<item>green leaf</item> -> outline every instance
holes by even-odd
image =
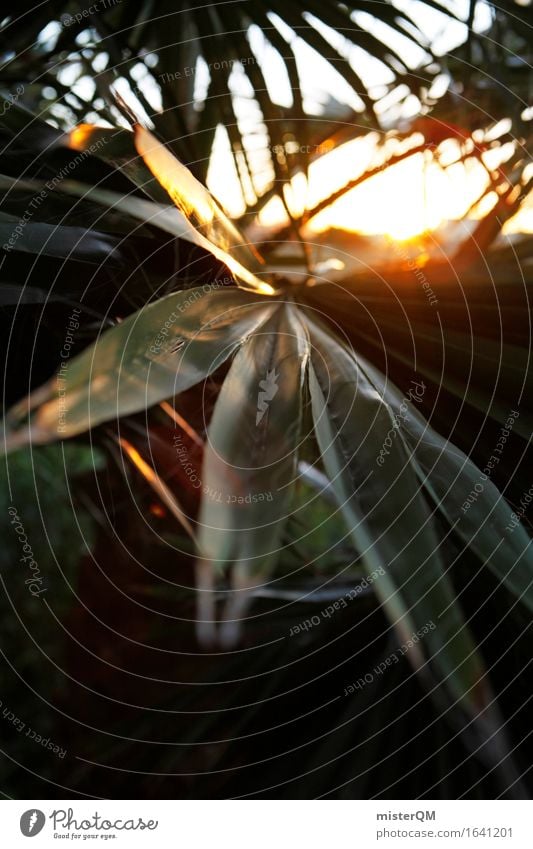
[[[308,339],[293,306],[282,304],[266,324],[256,330],[238,351],[219,395],[209,429],[202,476],[203,496],[200,517],[199,550],[205,561],[222,566],[234,563],[232,574],[234,593],[227,606],[221,637],[222,642],[231,643],[239,632],[235,620],[245,609],[249,589],[267,573],[277,558],[281,544],[281,534],[289,512],[292,488],[297,475],[297,452],[302,416],[302,390],[308,355]]]
[[[270,294],[274,291],[271,286],[258,278],[254,272],[262,270],[259,256],[221,209],[209,192],[175,156],[154,135],[138,124],[135,128],[135,134],[125,130],[119,131],[83,124],[74,129],[68,136],[69,147],[82,152],[90,152],[122,171],[132,182],[160,206],[166,223],[175,221],[172,232],[181,237],[193,241],[208,250],[228,266],[238,279],[254,291]],[[170,200],[178,209],[171,212],[164,209]]]
[[[30,440],[44,443],[78,434],[102,422],[145,409],[190,387],[210,374],[235,351],[245,337],[264,322],[276,307],[272,303],[236,289],[216,291],[208,285],[169,295],[135,313],[103,334],[94,344],[77,357],[65,361],[57,376],[12,408],[7,417],[7,449],[14,448]],[[22,426],[25,417],[34,407],[39,407],[28,425]]]
[[[482,661],[462,616],[457,598],[443,565],[440,542],[432,526],[430,513],[408,454],[401,440],[393,438],[386,462],[378,465],[379,452],[395,425],[390,410],[351,354],[319,327],[311,322],[312,364],[310,372],[311,400],[317,438],[326,469],[334,487],[353,540],[369,572],[378,573],[373,584],[388,617],[405,641],[428,626],[434,628],[409,649],[408,656],[414,667],[427,674],[426,661],[451,701],[458,701],[471,717],[490,704],[491,697]]]
[[[168,223],[161,221],[162,216],[170,217],[169,213],[179,214],[174,208],[160,205],[146,199],[92,186],[75,180],[67,179],[60,181],[51,195],[45,181],[21,179],[0,174],[0,190],[5,190],[2,200],[2,207],[6,210],[5,217],[20,222],[20,204],[27,202],[28,193],[35,195],[48,193],[45,206],[37,208],[31,221],[42,221],[46,223],[64,221],[85,222],[96,225],[99,231],[116,235],[143,235],[148,237],[153,235],[150,229],[135,223],[149,224],[190,241],[187,222],[183,224],[182,230],[188,231],[182,235],[178,230],[175,219]],[[196,244],[200,236],[193,231]],[[71,197],[79,198],[76,203],[72,204]]]
[[[526,531],[516,520],[515,515],[497,488],[490,480],[490,467],[488,473],[480,470],[462,451],[435,432],[413,406],[407,402],[408,415],[401,414],[402,423],[399,433],[412,457],[413,468],[432,501],[467,547],[473,550],[507,588],[533,611],[533,547]],[[368,362],[359,357],[364,372],[393,414],[398,417],[404,399],[399,390]],[[501,459],[496,449],[488,460],[495,468]]]
[[[119,240],[93,229],[88,230],[81,227],[54,225],[36,221],[25,223],[19,234],[15,232],[15,227],[21,223],[19,218],[3,214],[0,223],[0,244],[7,246],[12,239],[9,249],[34,255],[55,257],[87,262],[100,265],[104,259],[117,266],[122,259],[118,248]]]
[[[522,394],[533,391],[533,374],[529,366],[530,352],[526,346],[504,344],[499,340],[448,329],[443,335],[442,329],[417,321],[414,329],[417,346],[416,366],[418,373],[501,424],[506,421],[512,399],[520,398]],[[380,325],[394,330],[397,339],[387,338],[387,354],[409,367],[413,367],[413,356],[405,353],[411,348],[413,327],[402,328],[396,319],[380,315]],[[533,431],[533,416],[525,409],[515,423],[514,431],[528,441]],[[435,367],[433,351],[442,349],[444,373]],[[363,332],[360,336],[375,345],[374,336]]]
[[[0,508],[6,517],[10,506],[14,506],[20,514],[27,537],[35,548],[35,557],[57,594],[61,596],[61,604],[69,608],[72,602],[71,588],[64,578],[75,579],[80,557],[90,551],[94,533],[94,517],[87,511],[74,504],[72,491],[74,479],[96,473],[105,467],[105,458],[95,446],[69,444],[33,448],[29,447],[0,462]],[[6,528],[0,560],[3,575],[21,597],[27,594],[27,588],[20,579],[20,543],[12,528]],[[53,503],[53,510],[42,509]],[[9,524],[14,524],[10,517]]]

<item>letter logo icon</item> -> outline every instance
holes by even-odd
[[[20,819],[20,828],[23,835],[27,837],[32,837],[37,835],[41,831],[45,824],[46,819],[44,813],[37,809],[30,809],[23,813]]]
[[[258,426],[267,411],[269,406],[268,402],[272,401],[278,391],[277,381],[279,376],[274,369],[266,372],[266,377],[258,383],[261,390],[258,394],[256,421],[256,426]]]

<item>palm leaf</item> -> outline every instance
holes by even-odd
[[[273,289],[258,278],[253,271],[260,271],[260,261],[257,254],[227,217],[205,187],[194,177],[186,167],[147,130],[139,125],[135,126],[135,134],[86,125],[81,125],[69,134],[68,143],[73,149],[85,152],[90,151],[121,170],[132,182],[158,204],[167,204],[171,200],[176,206],[180,215],[169,214],[165,207],[160,211],[165,222],[170,221],[175,234],[193,241],[208,250],[228,266],[235,276],[253,290],[268,293]]]
[[[481,561],[489,567],[503,584],[533,611],[533,547],[528,534],[521,525],[516,525],[513,511],[491,480],[461,451],[435,432],[413,406],[409,404],[409,415],[402,420],[401,436],[410,455],[419,481],[426,490],[430,499],[465,545],[476,553]],[[399,416],[403,399],[398,389],[367,361],[359,357],[362,368],[377,391],[386,402],[393,416]],[[494,465],[499,461],[495,454]]]
[[[80,433],[102,422],[139,411],[170,397],[197,383],[211,373],[233,353],[247,335],[266,320],[273,310],[268,300],[259,305],[253,296],[235,289],[218,291],[205,286],[169,295],[135,313],[102,335],[95,344],[70,361],[65,369],[29,397],[12,408],[7,418],[7,448],[14,447],[29,441],[48,442]],[[38,405],[38,411],[28,425],[22,425],[27,416]]]
[[[121,258],[119,240],[92,228],[88,230],[80,227],[60,226],[34,221],[26,223],[20,235],[14,236],[12,250],[35,255],[55,257],[99,264],[106,258],[114,265],[119,265]],[[9,245],[9,241],[14,235],[14,229],[21,219],[1,212],[0,223],[0,243]]]
[[[354,543],[374,581],[375,590],[389,619],[399,633],[404,644],[411,645],[408,656],[414,667],[426,678],[430,671],[436,682],[432,689],[432,696],[445,705],[462,727],[476,719],[475,729],[484,743],[491,739],[493,762],[497,764],[508,751],[482,659],[463,617],[452,583],[444,566],[442,542],[436,534],[429,509],[409,453],[401,439],[389,439],[396,422],[388,405],[369,380],[356,359],[315,324],[311,322],[312,364],[310,375],[310,388],[315,429],[321,455]],[[384,464],[377,463],[379,447],[388,439],[392,442]]]
[[[416,94],[431,75],[425,68],[417,79],[387,35],[391,34],[413,44],[425,42],[415,18],[387,3],[377,4],[361,2],[343,6],[334,0],[306,3],[300,1],[287,5],[274,0],[246,0],[233,5],[230,12],[223,6],[210,6],[207,13],[180,3],[160,2],[155,13],[151,6],[141,10],[130,0],[124,0],[119,6],[102,9],[89,20],[63,28],[59,36],[40,41],[39,62],[46,61],[47,72],[38,74],[33,56],[29,62],[27,46],[34,43],[46,16],[35,19],[30,30],[20,29],[16,20],[7,18],[0,34],[7,48],[25,56],[25,63],[14,57],[7,65],[3,78],[5,85],[21,84],[35,94],[51,86],[60,94],[59,103],[50,103],[41,94],[44,110],[64,127],[66,119],[76,124],[97,110],[103,119],[115,124],[127,112],[117,99],[111,85],[118,76],[129,85],[131,95],[128,102],[147,113],[156,130],[202,181],[206,180],[210,154],[220,116],[228,127],[234,156],[244,164],[253,145],[252,134],[237,118],[242,97],[232,79],[232,62],[236,63],[252,88],[252,96],[263,119],[264,154],[272,172],[271,186],[278,180],[287,181],[297,170],[306,170],[306,154],[291,155],[285,141],[306,147],[309,127],[316,117],[310,114],[301,95],[302,76],[294,55],[294,45],[310,48],[345,78],[359,99],[361,112],[349,135],[360,133],[360,125],[377,126],[374,98],[363,78],[365,61],[369,56],[388,73],[391,89],[405,79]],[[267,46],[276,51],[296,94],[291,107],[280,107],[267,85],[265,59],[257,50],[250,35],[253,26],[259,27]],[[90,73],[95,83],[95,93],[86,101],[60,80],[68,67],[76,80]],[[206,96],[195,101],[194,81],[200,55],[210,73]],[[135,71],[147,52],[157,56],[157,68],[145,66],[150,86],[139,86]],[[48,20],[70,13],[71,5],[65,0],[52,0],[47,7]],[[150,87],[158,90],[163,110],[154,109],[145,93]],[[96,74],[91,64],[104,59],[105,68]],[[381,25],[383,38],[374,35],[373,22]],[[257,195],[269,192],[263,180],[263,187],[253,187]],[[452,19],[455,13],[429,1]],[[271,150],[274,145],[286,153],[280,156]],[[79,46],[82,33],[87,34],[82,51]],[[218,108],[213,115],[211,98],[215,98]],[[330,36],[341,33],[343,44]],[[276,186],[277,195],[282,195],[282,184]],[[434,59],[426,46],[428,61]]]
[[[314,423],[323,460],[355,544],[370,572],[384,570],[375,586],[392,620],[404,639],[431,621],[436,625],[451,596],[449,581],[445,576],[438,538],[433,528],[427,503],[421,492],[407,453],[398,441],[384,465],[377,464],[379,448],[383,446],[394,423],[387,406],[366,378],[357,363],[332,337],[313,324],[310,329],[313,348],[310,386]],[[457,622],[445,622],[441,625],[451,643],[449,655],[463,658],[470,647]],[[413,654],[420,668],[424,663],[421,648]],[[479,665],[475,671],[479,678]]]

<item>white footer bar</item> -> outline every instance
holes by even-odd
[[[10,849],[21,846],[44,847],[76,844],[81,845],[128,847],[185,847],[189,849],[290,849],[364,849],[371,846],[417,849],[438,849],[442,847],[509,849],[533,849],[533,803],[518,801],[334,801],[250,800],[246,801],[86,800],[75,801],[47,800],[17,801],[7,800],[0,803],[0,830],[2,846]]]

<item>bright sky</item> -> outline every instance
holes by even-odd
[[[473,160],[443,169],[420,153],[387,170],[350,192],[314,219],[312,226],[316,233],[335,226],[371,234],[385,232],[399,239],[437,227],[441,221],[461,218],[482,191],[488,179],[483,167]],[[378,135],[371,133],[327,153],[312,163],[308,182],[300,175],[288,200],[294,211],[309,207],[364,171],[383,162],[384,150],[377,145]],[[362,103],[332,65],[294,36],[292,44],[297,59],[306,109],[319,117],[324,111],[340,122],[350,108],[360,111]],[[272,174],[266,137],[261,130],[261,118],[249,83],[242,69],[236,65],[232,73],[236,113],[256,179],[256,190],[260,192],[272,181]],[[226,130],[219,125],[208,175],[208,186],[231,215],[243,214],[245,207]],[[438,55],[452,49],[465,40],[467,30],[465,25],[414,0],[395,0],[395,7],[410,13]],[[291,106],[292,94],[284,64],[276,51],[271,48],[258,28],[253,28],[250,35],[252,48],[264,68],[271,99],[283,106]],[[392,78],[391,71],[356,47],[347,50],[345,38],[323,28],[323,34],[342,49],[374,97],[383,97]],[[413,70],[430,58],[425,50],[364,13],[355,13],[355,22],[397,50]],[[400,119],[406,121],[420,115],[420,102],[403,87],[396,87],[380,104],[384,126],[391,126]],[[79,67],[65,68],[60,81],[86,100],[93,98],[95,86],[89,74],[78,80]],[[133,70],[137,83],[155,110],[161,107],[160,93],[142,62]],[[199,58],[193,82],[195,97],[202,102],[208,81],[207,65]],[[474,26],[479,31],[485,30],[491,22],[489,5],[481,0],[477,4]],[[282,220],[285,214],[280,200],[270,203],[260,221],[266,225]],[[447,7],[464,20],[468,16],[469,0],[447,0]],[[119,78],[117,88],[131,103],[132,93],[127,82]],[[57,37],[58,24],[49,24],[41,39]],[[445,92],[447,81],[440,75],[434,85],[436,95]],[[96,71],[103,70],[108,62],[105,56],[99,56]],[[386,142],[385,152],[391,153],[400,142]],[[275,17],[275,22],[282,32],[291,34],[283,22]],[[452,146],[447,152],[450,162],[460,151]],[[522,221],[532,224],[533,213],[527,209]],[[255,195],[249,189],[247,200],[253,203]],[[146,64],[150,64],[156,57],[146,57]],[[503,151],[503,159],[513,151]]]
[[[404,239],[423,231],[435,229],[441,223],[462,218],[488,186],[487,171],[475,158],[443,169],[422,154],[418,154],[390,168],[351,191],[313,219],[311,229],[318,233],[332,227],[348,229],[367,234],[387,233],[397,239]],[[384,162],[384,152],[376,133],[369,133],[322,156],[311,164],[308,184],[303,177],[296,178],[293,192],[286,196],[294,213],[310,207],[368,169]],[[294,45],[300,68],[306,107],[318,114],[325,108],[336,110],[342,118],[342,106],[360,109],[361,103],[335,69],[297,38]],[[467,26],[413,0],[396,0],[397,9],[408,11],[426,35],[436,54],[445,53],[465,41]],[[228,137],[220,127],[208,177],[209,186],[231,214],[238,215],[245,211]],[[285,107],[292,101],[289,83],[283,65],[275,51],[266,47],[259,31],[254,37],[254,51],[268,67],[269,92],[272,98]],[[356,21],[398,50],[411,68],[415,68],[430,58],[425,51],[365,14],[356,14]],[[381,104],[385,128],[400,120],[408,121],[420,115],[420,102],[414,95],[406,95],[405,87],[396,87]],[[349,58],[374,96],[383,96],[391,79],[389,71],[362,51],[352,50]],[[267,205],[260,218],[261,223],[268,226],[286,218],[281,200],[276,199]],[[529,206],[507,225],[507,231],[533,230],[533,208]],[[508,145],[500,151],[489,151],[484,156],[485,165],[495,169],[513,153],[512,145]],[[478,1],[474,23],[475,29],[482,32],[491,24],[490,6]],[[460,157],[460,147],[452,142],[442,148],[443,161],[447,164]],[[468,14],[469,0],[450,0],[448,7],[464,20]],[[475,217],[482,216],[497,198],[492,194],[470,213]],[[442,75],[435,79],[432,95],[439,96],[447,89],[447,79]],[[243,86],[242,129],[245,134],[247,127],[246,96],[252,93]],[[397,140],[385,145],[390,154],[400,147]],[[256,116],[252,111],[248,123],[255,127]],[[408,145],[422,142],[422,136],[409,140]],[[273,177],[267,166],[265,184]],[[258,153],[258,167],[264,166]],[[336,104],[328,92],[334,92]],[[236,89],[240,82],[236,73]]]
[[[296,38],[293,43],[300,71],[306,108],[319,115],[325,106],[338,110],[338,121],[351,108],[359,111],[363,104],[333,66],[311,49],[300,39]],[[324,182],[333,189],[362,170],[358,165],[362,155],[370,163],[375,147],[375,136],[368,142],[354,142],[343,150],[323,156],[321,167],[313,167],[309,186],[306,193],[310,206]],[[414,0],[396,0],[397,9],[407,11],[417,23],[436,53],[443,53],[452,49],[465,40],[467,29],[465,25]],[[238,215],[245,211],[227,133],[220,127],[208,177],[209,186],[231,214]],[[281,105],[288,106],[292,101],[291,90],[284,66],[276,52],[266,46],[261,33],[256,31],[253,40],[254,52],[268,69],[268,83],[270,96]],[[365,13],[356,13],[355,21],[399,51],[410,67],[415,68],[431,58],[427,52]],[[385,86],[393,80],[390,70],[363,52],[353,47],[347,56],[374,97],[383,96],[387,90]],[[414,96],[406,96],[406,87],[399,87],[387,97],[387,108],[384,118],[388,127],[399,119],[415,118],[419,113],[421,102]],[[242,79],[243,75],[237,67],[234,72],[236,90],[243,94],[238,112],[241,131],[255,130],[257,116],[248,99],[251,93]],[[490,10],[486,3],[478,2],[474,28],[484,31],[490,23]],[[469,0],[448,0],[448,8],[464,19],[468,16]],[[259,171],[265,168],[264,185],[270,182],[272,174],[260,152],[255,157]],[[276,204],[264,221],[282,213],[281,204]],[[249,148],[264,146],[264,141],[256,134]],[[441,76],[435,84],[443,92],[447,85]],[[408,166],[404,174],[414,173],[413,166]],[[344,39],[338,35],[336,41],[342,46]],[[401,180],[402,168],[396,181]]]

